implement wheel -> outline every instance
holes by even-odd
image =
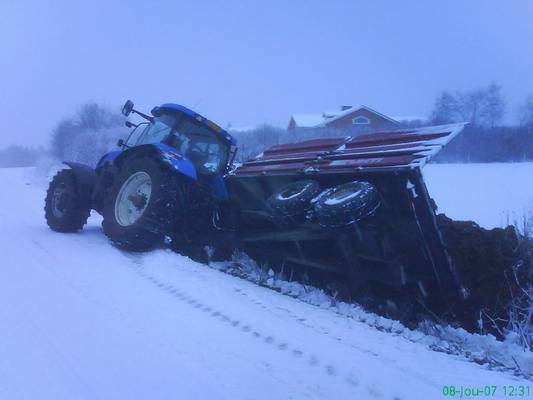
[[[350,225],[374,213],[376,209],[380,206],[380,199],[378,191],[372,184],[362,181],[354,181],[326,190],[320,195],[315,204],[315,213],[318,223],[322,226],[330,228],[338,228]]]
[[[320,188],[318,182],[311,180],[300,180],[282,187],[273,193],[267,200],[267,204],[273,215],[278,218],[288,217],[289,218],[294,218],[304,215],[311,207],[311,202],[320,191]]]

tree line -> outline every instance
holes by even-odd
[[[458,91],[454,93],[444,90],[436,99],[430,117],[430,122],[434,124],[445,124],[455,122],[468,122],[472,125],[493,128],[504,125],[503,121],[507,113],[507,103],[501,91],[501,86],[493,82],[486,87],[468,91]],[[525,127],[531,129],[533,126],[533,94],[528,96],[516,110],[516,116],[517,126]]]
[[[498,84],[491,83],[485,87],[473,90],[452,92],[444,91],[436,97],[431,113],[425,124],[430,125],[460,122],[469,122],[465,130],[446,147],[436,158],[435,162],[488,162],[529,161],[533,160],[533,95],[529,95],[514,111],[516,124],[505,124],[508,108],[507,103]],[[81,107],[74,114],[59,121],[51,133],[51,140],[49,150],[30,148],[15,145],[0,151],[0,167],[10,167],[34,165],[36,160],[47,153],[59,160],[70,160],[94,165],[103,154],[114,148],[118,138],[125,138],[129,131],[124,125],[125,119],[117,110],[89,101]],[[269,146],[317,138],[353,135],[354,132],[324,128],[309,130],[289,130],[267,125],[262,125],[252,130],[237,132],[231,131],[238,141],[237,161],[241,162],[252,158]],[[404,124],[403,127],[409,129],[421,126],[420,121],[414,125]]]
[[[61,119],[51,131],[49,148],[36,148],[13,145],[3,150],[0,149],[0,167],[18,167],[35,165],[39,159],[50,157],[58,161],[65,160],[73,161],[95,166],[102,155],[116,147],[118,138],[125,138],[129,132],[124,123],[125,119],[118,111],[94,102],[88,102],[82,106],[71,116]]]
[[[469,123],[463,132],[446,147],[436,158],[436,162],[490,162],[529,161],[533,160],[533,95],[529,95],[514,111],[516,123],[511,125],[504,123],[507,112],[507,103],[498,84],[492,82],[487,87],[473,90],[453,93],[444,90],[436,99],[429,120],[430,124],[444,124],[456,122],[465,122]]]
[[[39,158],[46,154],[46,150],[42,147],[38,148],[26,147],[19,145],[11,145],[5,149],[0,150],[0,168],[20,167],[33,166]]]

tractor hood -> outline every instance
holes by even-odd
[[[358,136],[351,136],[339,138],[329,138],[309,140],[297,143],[272,146],[253,159],[245,163],[234,172],[235,175],[248,175],[293,174],[297,172],[320,173],[336,173],[360,170],[367,172],[410,168],[421,167],[433,157],[463,129],[466,123],[435,126],[415,129],[380,132]]]

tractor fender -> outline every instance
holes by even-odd
[[[97,178],[95,170],[91,167],[87,165],[68,161],[64,161],[63,164],[69,166],[73,172],[76,185],[80,195],[84,198],[91,198],[93,190],[95,186]]]
[[[97,165],[97,169],[104,166],[108,164],[112,164],[115,159],[120,156],[123,152],[119,150],[115,150],[107,153],[98,161]]]
[[[112,152],[107,154],[100,160],[99,164],[110,164],[119,169],[127,160],[149,156],[153,157],[159,160],[174,171],[179,173],[195,181],[197,180],[197,176],[196,169],[192,162],[177,152],[174,148],[163,143],[157,143],[153,144],[148,144],[137,146],[121,152]]]

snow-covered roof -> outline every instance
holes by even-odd
[[[294,120],[296,127],[307,128],[324,127],[328,124],[344,117],[350,114],[364,109],[365,110],[381,117],[393,123],[398,123],[399,120],[391,118],[364,105],[360,105],[347,108],[343,110],[326,111],[321,114],[293,114],[292,119]]]
[[[428,119],[427,117],[423,116],[394,116],[390,118],[392,118],[397,121],[404,122],[423,121],[427,121]]]
[[[320,126],[324,126],[332,122],[340,119],[350,114],[364,109],[365,110],[369,112],[373,113],[393,123],[397,123],[399,122],[395,120],[364,105],[359,105],[361,106],[355,106],[342,111],[335,116],[335,117],[327,119],[324,120]]]
[[[293,114],[292,117],[297,127],[309,128],[318,126],[318,125],[322,124],[325,118],[322,114]]]
[[[344,112],[343,110],[335,110],[331,111],[327,111],[323,112],[322,116],[325,118],[333,118]]]

